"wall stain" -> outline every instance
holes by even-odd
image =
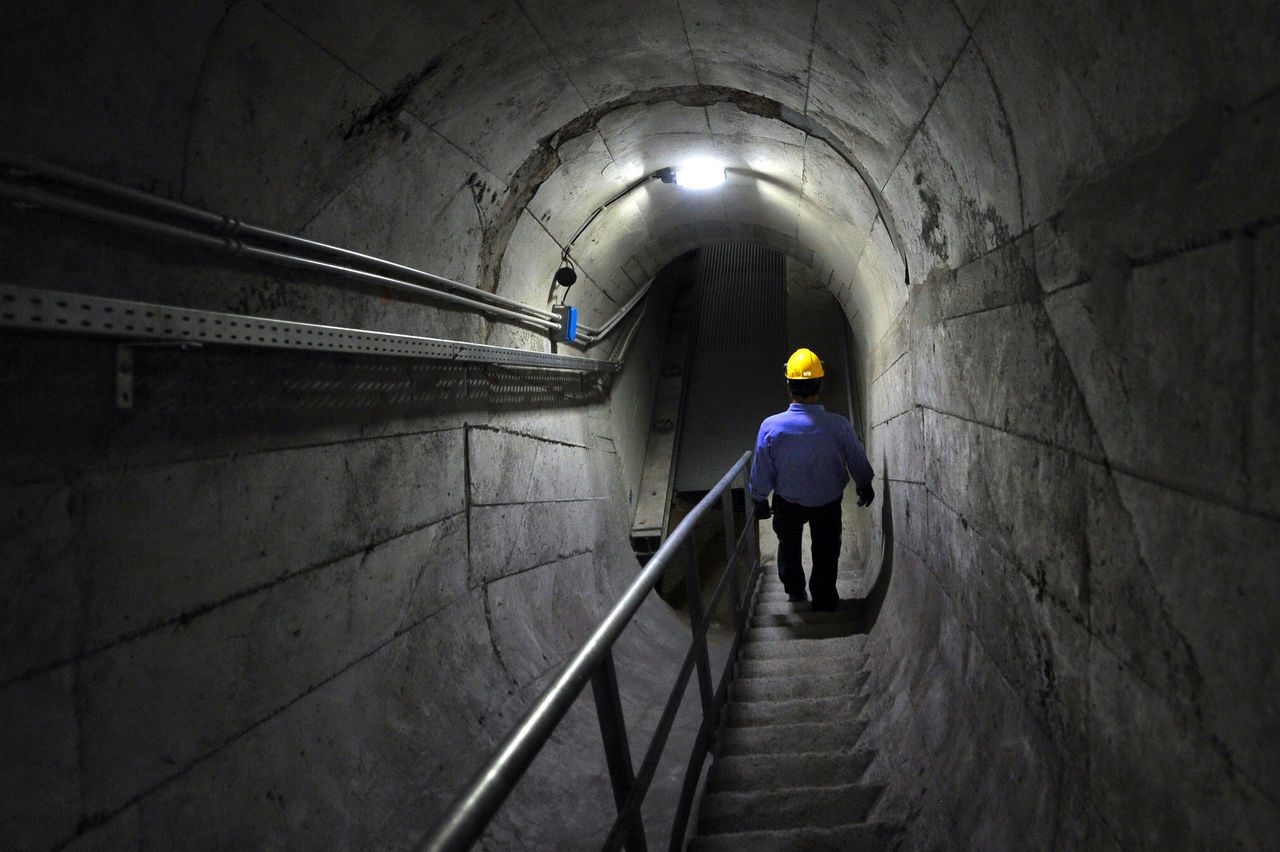
[[[940,259],[945,260],[947,256],[948,242],[947,236],[941,227],[941,203],[939,197],[924,187],[924,173],[917,173],[915,181],[924,210],[921,221],[921,238],[929,249]]]
[[[404,132],[407,140],[408,129],[398,126],[399,116],[405,109],[410,98],[421,84],[443,63],[438,55],[429,60],[421,69],[402,78],[390,92],[379,99],[364,112],[354,117],[344,130],[342,138],[348,141],[368,133],[377,128],[391,125]]]

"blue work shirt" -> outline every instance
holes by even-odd
[[[851,475],[860,487],[871,484],[874,473],[851,423],[843,416],[825,411],[823,405],[792,403],[786,411],[766,418],[759,429],[749,480],[749,489],[754,499],[765,499],[772,490],[789,502],[811,507],[824,505],[840,499]]]

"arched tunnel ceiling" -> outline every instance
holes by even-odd
[[[374,174],[403,183],[415,211],[383,210],[388,223],[431,211],[417,239],[444,246],[421,254],[439,271],[533,301],[543,301],[563,243],[601,202],[639,175],[695,154],[715,153],[732,169],[727,187],[701,196],[648,184],[602,215],[574,249],[590,281],[576,294],[588,323],[600,321],[669,258],[694,244],[727,237],[768,242],[811,264],[837,295],[863,339],[876,340],[905,303],[904,269],[877,209],[886,207],[915,279],[936,265],[956,267],[1058,213],[1073,189],[1209,104],[1245,104],[1272,86],[1270,27],[1241,25],[1249,10],[1209,14],[1208,4],[1105,3],[1083,6],[991,0],[902,0],[898,2],[686,0],[631,4],[602,0],[449,0],[445,2],[240,0],[181,8],[153,1],[107,17],[87,19],[69,2],[26,10],[3,66],[28,107],[12,146],[267,224],[342,239],[353,227],[334,212]],[[49,67],[50,56],[94,81],[71,89]],[[415,133],[433,139],[429,157],[398,150]],[[456,230],[467,215],[481,223],[478,248]]]
[[[516,202],[537,222],[533,233],[545,232],[557,246],[566,246],[593,209],[655,170],[705,156],[728,166],[725,185],[714,190],[696,191],[652,181],[640,185],[604,210],[573,244],[572,256],[586,273],[587,282],[574,296],[586,299],[588,321],[600,320],[622,303],[660,266],[682,251],[710,240],[736,237],[769,244],[825,271],[824,277],[837,284],[834,269],[856,269],[885,205],[878,189],[850,153],[805,132],[803,117],[768,99],[730,88],[691,87],[638,94],[607,105],[553,135],[554,143],[540,146],[531,159],[550,161],[522,167],[529,172],[550,171],[549,177]],[[888,281],[878,288],[853,291],[853,313],[881,317],[902,294],[900,282]],[[528,298],[536,299],[550,259],[523,258],[505,271],[505,282],[528,285]],[[507,246],[499,242],[494,249],[503,253]]]

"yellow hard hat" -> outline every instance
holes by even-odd
[[[799,348],[791,355],[786,364],[785,374],[787,380],[797,380],[823,378],[824,374],[823,364],[813,351],[806,348]]]

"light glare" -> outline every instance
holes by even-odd
[[[677,185],[691,189],[705,189],[717,187],[725,182],[725,169],[722,164],[712,160],[693,160],[679,167],[676,171],[676,181]]]

